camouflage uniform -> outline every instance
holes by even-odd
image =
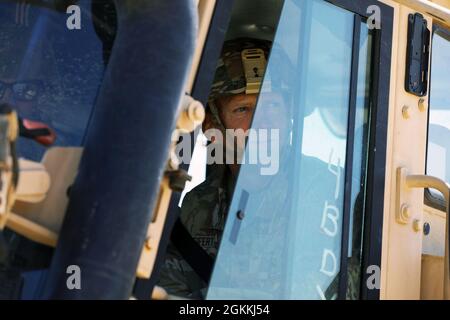
[[[209,169],[208,175],[205,181],[190,192],[186,194],[181,209],[180,220],[192,236],[199,244],[211,257],[215,258],[225,223],[229,200],[233,186],[227,167],[224,165],[212,165]],[[171,294],[178,296],[189,298],[203,298],[206,285],[187,262],[183,258],[174,245],[171,242],[168,247],[164,264],[162,268],[160,280],[158,285],[164,288]]]

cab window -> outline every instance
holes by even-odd
[[[0,99],[14,107],[21,118],[42,122],[51,127],[56,133],[56,146],[81,146],[86,129],[105,68],[105,59],[112,44],[114,26],[109,24],[108,19],[114,21],[114,12],[103,8],[112,5],[107,1],[77,0],[77,11],[68,14],[65,7],[43,1],[9,1],[0,3],[0,38],[2,45],[0,52]],[[46,149],[33,141],[25,139],[18,139],[18,155],[38,162],[42,157]],[[99,9],[103,12],[98,19],[91,19]],[[70,25],[78,18],[79,29]]]
[[[442,29],[437,29],[434,33],[432,43],[432,60],[430,88],[428,141],[427,162],[427,166],[426,170],[428,175],[435,176],[450,184],[450,81],[449,73],[450,71],[450,33]],[[439,192],[431,190],[431,196],[439,197]]]
[[[251,131],[228,213],[225,227],[207,295],[207,299],[335,299],[339,297],[358,298],[360,283],[369,133],[370,129],[373,37],[364,17],[325,1],[315,0],[309,1],[285,0],[283,6],[252,124]]]
[[[0,1],[0,103],[10,105],[22,119],[41,122],[53,129],[56,134],[55,146],[82,147],[84,137],[112,47],[115,33],[115,10],[112,1],[86,0],[76,1],[76,10],[66,14],[67,1],[37,1]],[[50,264],[54,249],[30,240],[9,229],[4,229],[0,234],[2,243],[8,250],[8,255],[2,256],[0,263],[0,299],[16,299],[21,291],[12,289],[20,287],[23,280],[27,283],[22,292],[24,299],[33,299],[36,292],[34,286],[40,281],[39,277]],[[19,137],[15,144],[18,157],[40,162],[47,148],[35,141]],[[70,24],[75,23],[72,19],[79,19],[79,28]]]

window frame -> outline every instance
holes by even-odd
[[[371,300],[378,300],[380,296],[380,290],[375,288],[371,290],[365,285],[369,276],[365,271],[369,266],[374,265],[381,267],[382,240],[385,187],[387,140],[388,112],[389,104],[391,64],[394,8],[374,0],[362,0],[358,1],[346,0],[324,0],[330,3],[357,14],[364,19],[368,19],[370,15],[367,10],[370,5],[377,5],[381,11],[381,30],[373,29],[373,44],[371,96],[370,125],[367,166],[366,189],[363,238],[363,248],[360,289],[360,299]],[[344,216],[344,222],[343,237],[347,238],[342,240],[342,245],[348,245],[348,236],[349,218],[347,213],[347,217]],[[347,270],[341,270],[341,282],[347,286]],[[340,298],[345,299],[343,288],[340,284]],[[343,257],[347,249],[343,247],[341,257]],[[343,263],[345,259],[341,259],[341,267]],[[349,210],[344,209],[344,214]],[[347,163],[351,167],[348,158]],[[351,144],[349,140],[347,147]]]
[[[433,70],[433,63],[432,59],[433,55],[433,42],[435,33],[438,32],[445,37],[444,38],[450,42],[450,28],[434,23],[432,29],[432,34],[430,38],[430,61],[429,84],[428,104],[427,125],[426,142],[425,165],[425,173],[427,173],[428,162],[429,132],[430,121],[431,103],[431,87],[432,89],[431,77]],[[424,191],[424,204],[429,207],[436,209],[440,211],[447,212],[447,208],[445,200],[442,194],[439,193],[433,194],[428,187]]]

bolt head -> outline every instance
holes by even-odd
[[[404,203],[401,207],[401,213],[402,219],[407,220],[411,217],[410,210],[409,206],[405,204]]]
[[[403,106],[402,111],[402,115],[404,119],[409,119],[410,117],[410,108],[407,106]]]
[[[146,249],[151,250],[151,238],[149,237],[147,237],[145,241],[145,245]]]
[[[189,117],[193,123],[200,123],[204,121],[205,117],[205,111],[203,106],[200,102],[196,101],[193,101],[189,107],[188,112]]]
[[[239,220],[243,220],[245,216],[245,213],[241,210],[240,209],[237,213],[237,217]]]
[[[418,107],[419,111],[422,112],[426,111],[426,106],[425,101],[426,103],[425,99],[421,98],[420,100],[419,98]]]
[[[413,222],[413,228],[415,232],[420,232],[422,229],[422,224],[421,220],[417,219],[416,218]]]
[[[429,235],[431,231],[431,227],[429,223],[427,222],[425,222],[423,226],[423,232],[425,236]]]

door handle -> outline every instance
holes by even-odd
[[[408,189],[419,188],[431,188],[437,190],[443,194],[446,204],[446,210],[447,214],[446,221],[445,242],[444,275],[444,300],[450,300],[450,261],[449,248],[450,244],[449,231],[450,197],[450,189],[448,184],[444,181],[436,177],[425,175],[409,175],[407,169],[401,166],[397,171],[396,197],[397,201],[396,206],[396,221],[401,224],[405,224],[409,222],[410,219],[409,210],[404,200],[405,194]]]

